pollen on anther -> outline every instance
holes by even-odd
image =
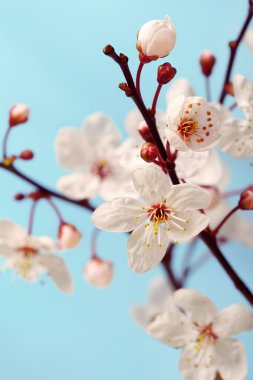
[[[189,111],[187,110],[183,112],[186,114],[189,114]]]
[[[213,128],[213,124],[209,124],[210,129],[212,126]]]
[[[211,118],[207,118],[207,121],[211,121],[213,119]]]
[[[146,244],[146,247],[149,248],[150,246],[150,244]]]
[[[212,114],[210,113],[212,112],[208,111],[206,112],[208,116]]]
[[[210,134],[210,132],[206,132],[206,136],[209,136]]]
[[[199,106],[201,106],[201,103],[195,103]]]
[[[204,127],[201,129],[206,130],[206,126],[202,126]]]
[[[194,106],[191,104],[189,104],[188,107],[191,108]]]

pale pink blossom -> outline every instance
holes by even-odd
[[[87,282],[96,287],[100,288],[104,288],[110,285],[112,281],[113,277],[113,266],[111,262],[104,260],[101,259],[97,257],[93,257],[85,264],[84,271],[84,278],[85,278]]]

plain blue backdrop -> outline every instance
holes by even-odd
[[[235,37],[246,14],[247,0],[194,0],[140,1],[92,0],[0,0],[0,132],[3,137],[10,105],[22,101],[29,105],[32,111],[29,125],[15,129],[10,139],[11,153],[18,153],[22,149],[31,148],[37,153],[34,162],[20,165],[26,172],[53,187],[57,178],[65,172],[55,162],[54,139],[58,129],[66,125],[80,125],[84,117],[96,111],[106,112],[115,120],[123,133],[124,117],[133,106],[116,87],[123,77],[116,65],[102,54],[104,44],[110,43],[129,56],[131,68],[137,69],[136,32],[143,23],[151,19],[170,15],[176,27],[178,35],[176,47],[169,58],[178,71],[178,78],[184,76],[190,79],[199,95],[204,95],[204,87],[198,64],[199,53],[206,48],[211,49],[218,57],[212,84],[212,92],[217,98],[223,78],[228,55],[227,41]],[[159,268],[145,275],[134,275],[128,267],[125,250],[126,236],[102,233],[99,239],[99,254],[112,260],[115,264],[115,278],[111,287],[102,291],[95,290],[82,280],[82,268],[89,255],[89,240],[92,229],[89,214],[83,210],[58,202],[66,219],[75,223],[83,232],[84,238],[81,246],[65,255],[66,259],[75,281],[74,293],[70,296],[62,295],[46,278],[44,286],[38,284],[30,285],[20,280],[14,283],[9,272],[0,276],[1,299],[0,316],[0,371],[2,380],[67,380],[100,379],[117,380],[139,379],[154,380],[181,379],[178,369],[178,352],[147,336],[129,318],[129,308],[133,303],[144,302],[148,285],[151,279],[163,271]],[[221,307],[238,302],[246,303],[214,260],[204,268],[191,280],[189,285],[207,294]],[[29,207],[27,202],[17,204],[12,201],[13,194],[18,191],[26,191],[31,187],[1,171],[0,214],[26,226]],[[228,258],[253,289],[252,267],[253,263],[252,250],[231,243],[224,249]],[[46,205],[40,206],[34,232],[54,236],[56,229],[55,215]],[[233,169],[231,186],[236,187],[252,182],[252,168],[247,161],[238,161],[227,159]],[[253,55],[245,46],[241,46],[235,69],[253,80]],[[142,87],[146,100],[150,102],[155,88],[157,62],[145,67]],[[250,370],[248,380],[253,378],[253,360],[252,334],[246,334],[241,336],[246,344]],[[181,259],[184,248],[178,247],[177,256]],[[203,246],[198,253],[205,251]],[[161,99],[160,106],[165,106]]]

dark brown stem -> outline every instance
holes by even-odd
[[[11,166],[7,166],[2,163],[0,163],[0,168],[1,168],[9,172],[28,183],[41,191],[47,195],[64,201],[84,208],[92,212],[96,209],[93,206],[89,204],[88,200],[84,199],[85,200],[74,200],[69,198],[42,185],[21,172],[12,165]]]
[[[142,69],[143,69],[144,63],[140,62],[137,72],[136,77],[136,89],[137,93],[140,98],[141,99],[142,99],[140,87],[140,81]]]
[[[172,269],[172,263],[173,253],[175,246],[175,245],[171,243],[168,247],[165,255],[162,261],[162,264],[170,281],[173,286],[175,290],[180,289],[183,285],[180,280],[177,279]]]
[[[202,231],[199,236],[208,247],[210,250],[212,254],[219,262],[235,286],[244,296],[249,302],[253,307],[253,294],[236,272],[227,260],[223,255],[219,248],[217,244],[216,238],[211,236],[205,231]]]
[[[162,86],[163,85],[159,83],[157,87],[157,89],[155,93],[151,109],[151,112],[154,116],[156,112],[156,108],[158,99]]]
[[[222,220],[218,225],[212,232],[212,235],[215,236],[216,236],[222,227],[226,222],[235,212],[239,210],[239,207],[237,206],[233,208]]]
[[[104,49],[104,53],[111,58],[119,65],[126,80],[129,91],[127,95],[131,97],[134,102],[141,113],[149,128],[160,155],[163,161],[167,162],[167,155],[166,150],[161,139],[157,129],[155,118],[152,114],[146,107],[142,100],[139,96],[136,89],[131,72],[130,72],[128,64],[128,58],[122,54],[118,55],[114,49],[111,45],[107,45]],[[175,171],[175,166],[167,163],[167,169],[173,183],[175,184],[179,184],[179,180]]]
[[[236,40],[232,41],[229,43],[230,51],[230,56],[224,81],[220,97],[220,103],[223,104],[226,96],[227,94],[226,88],[228,84],[230,81],[231,74],[236,56],[238,48],[241,42],[250,22],[253,16],[253,0],[249,0],[248,2],[249,4],[248,13],[240,32]]]

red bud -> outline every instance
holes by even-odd
[[[253,210],[253,186],[250,187],[242,193],[240,198],[239,203],[238,205],[240,209],[245,210]]]
[[[144,120],[143,121],[139,123],[138,130],[139,133],[146,142],[154,143],[153,137],[151,133],[149,128]]]
[[[15,105],[10,109],[9,116],[9,123],[10,127],[13,127],[20,124],[24,123],[28,120],[29,116],[29,108],[24,104],[20,103]]]
[[[209,51],[205,51],[201,54],[200,59],[200,63],[202,71],[203,74],[207,77],[209,77],[211,74],[216,61],[216,57]]]
[[[140,155],[143,160],[150,163],[151,162],[153,162],[157,157],[159,153],[158,149],[157,148],[154,144],[150,143],[146,142],[148,143],[144,143],[141,149]]]
[[[25,195],[21,193],[17,193],[16,195],[15,193],[14,199],[17,201],[22,201],[25,197]]]
[[[25,160],[29,160],[33,159],[34,155],[34,153],[33,152],[29,150],[26,150],[22,152],[21,153],[19,156],[20,159]]]
[[[157,79],[158,83],[163,85],[168,83],[173,79],[177,72],[175,68],[171,66],[171,64],[166,62],[158,67],[157,75]]]

